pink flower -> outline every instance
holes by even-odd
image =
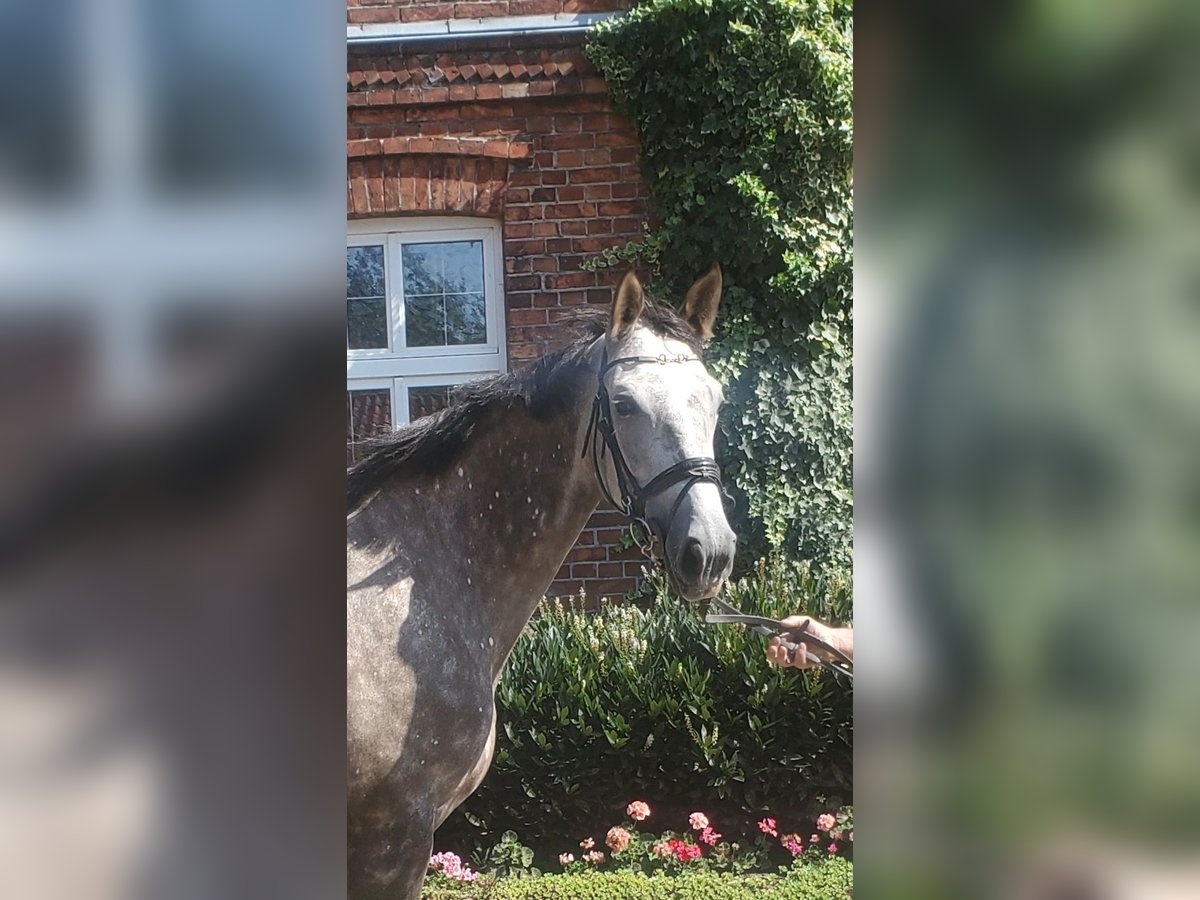
[[[838,852],[838,847],[836,843],[830,843],[826,849],[829,853],[833,854]]]
[[[644,801],[632,801],[627,808],[627,813],[633,821],[642,821],[649,817],[651,813],[650,807]]]
[[[479,875],[463,865],[461,860],[455,853],[437,853],[429,860],[429,867],[454,880],[462,882],[474,882]]]
[[[850,842],[854,842],[854,833],[852,829],[848,834],[848,838]]]
[[[798,834],[786,834],[781,837],[781,843],[789,852],[793,857],[799,855],[803,850],[803,845]]]
[[[587,850],[592,849],[595,845],[594,839],[592,837],[588,837],[581,841],[579,845],[582,849]]]
[[[702,852],[700,847],[693,845],[681,840],[673,839],[668,842],[670,850],[680,862],[688,862],[701,856]]]
[[[701,812],[694,812],[689,815],[689,822],[692,828],[697,831],[701,831],[705,828],[709,827],[709,821],[706,815]]]
[[[817,818],[816,824],[819,831],[829,832],[836,824],[836,819],[831,813],[825,813]]]
[[[613,827],[608,832],[606,838],[606,844],[612,849],[614,853],[619,853],[626,849],[630,842],[631,838],[630,834],[626,829],[619,827]]]
[[[836,841],[841,840],[843,835],[841,831],[837,830],[833,830],[829,832],[831,840]]]
[[[815,834],[810,835],[809,841],[814,844],[819,843],[820,839],[820,835],[813,833]]]
[[[776,819],[770,818],[765,818],[758,822],[758,827],[762,833],[768,834],[772,836],[778,836]]]
[[[598,864],[603,862],[605,858],[605,854],[599,851],[592,851],[584,855],[583,859],[587,862],[593,864]]]
[[[563,853],[559,855],[559,863],[564,867],[575,861],[575,857],[570,853]]]
[[[699,836],[700,841],[711,846],[715,846],[716,842],[723,836],[719,833],[715,833],[711,827],[705,827]]]
[[[674,854],[669,842],[664,841],[653,844],[652,853],[656,856],[666,858]]]

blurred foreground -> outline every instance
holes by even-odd
[[[1034,3],[980,7],[859,4],[856,25],[856,595],[857,615],[856,796],[861,897],[1200,897],[1200,477],[1200,58],[1200,6],[1182,3]]]
[[[344,885],[342,503],[342,245],[344,230],[343,11],[284,3],[178,2],[137,5],[120,0],[6,5],[0,17],[0,601],[0,898],[110,898],[333,897]]]

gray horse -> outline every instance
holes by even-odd
[[[726,520],[712,443],[723,392],[701,362],[701,345],[711,336],[721,292],[721,271],[715,266],[686,293],[682,315],[647,301],[633,272],[623,277],[611,309],[581,313],[581,338],[522,371],[464,387],[447,410],[399,430],[349,473],[347,651],[349,889],[351,897],[418,898],[436,829],[479,785],[491,761],[495,737],[494,690],[504,664],[520,633],[600,500],[607,496],[651,535],[678,590],[687,599],[711,598],[730,574],[736,539]]]

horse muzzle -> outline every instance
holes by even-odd
[[[681,520],[675,530],[680,534],[668,533],[666,545],[666,562],[676,587],[685,599],[692,601],[707,599],[716,595],[730,575],[736,550],[737,538],[722,514],[718,517],[701,517],[691,516]]]

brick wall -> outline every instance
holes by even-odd
[[[559,46],[467,46],[406,53],[351,49],[348,68],[348,214],[351,218],[454,213],[487,216],[503,221],[508,358],[517,367],[565,343],[560,321],[571,310],[586,303],[609,304],[619,271],[586,272],[581,264],[593,254],[641,237],[649,214],[648,193],[638,171],[636,138],[630,123],[612,110],[603,83],[579,46],[559,41]],[[585,589],[591,599],[622,594],[634,588],[643,562],[638,550],[617,551],[624,523],[616,512],[599,512],[568,557],[550,592],[564,595]],[[453,4],[454,8],[494,6],[498,15],[582,9],[576,2],[513,0],[486,4]],[[451,5],[397,3],[386,6],[387,13],[440,9],[443,18]],[[352,22],[358,14],[385,8],[359,3],[350,7]]]

